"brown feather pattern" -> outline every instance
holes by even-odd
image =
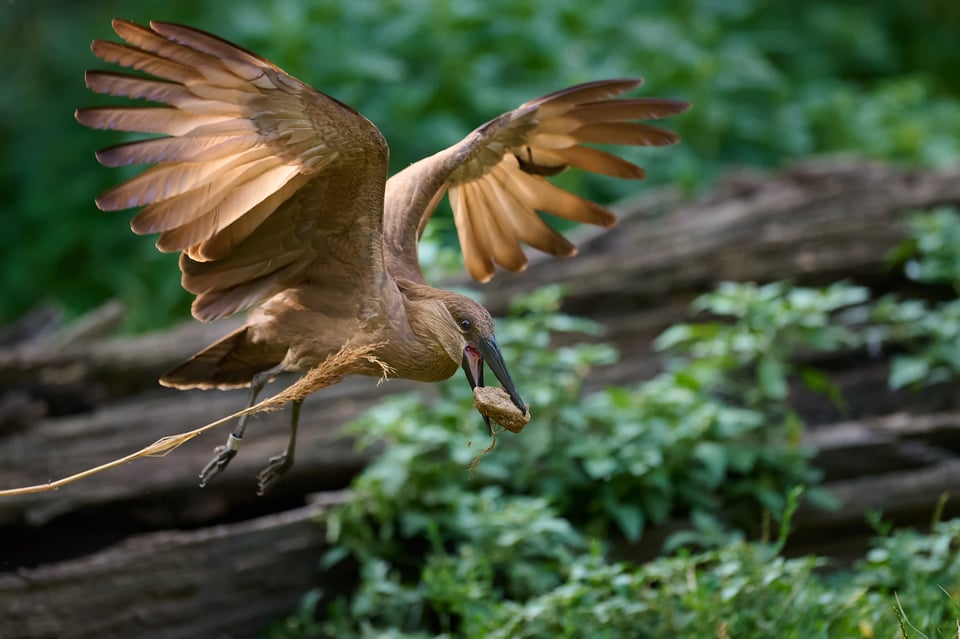
[[[559,91],[529,102],[477,129],[465,142],[464,159],[451,172],[447,182],[457,225],[469,229],[459,236],[469,274],[480,282],[490,280],[497,264],[509,270],[521,270],[527,266],[517,240],[555,255],[571,255],[575,249],[539,219],[538,210],[578,222],[603,226],[613,226],[617,219],[604,208],[555,186],[545,178],[572,167],[624,179],[644,179],[643,168],[589,144],[659,146],[677,143],[678,137],[672,131],[635,121],[662,118],[687,110],[689,104],[675,100],[651,98],[613,99],[620,94],[640,85],[639,79],[617,79],[587,83]],[[432,206],[423,212],[427,218],[432,212]]]
[[[147,27],[116,19],[113,27],[124,43],[95,40],[91,50],[104,61],[140,71],[152,78],[108,71],[88,71],[86,85],[95,92],[144,100],[160,105],[143,107],[96,107],[77,110],[77,120],[94,128],[161,134],[165,136],[121,144],[97,152],[98,160],[108,166],[155,165],[139,175],[101,194],[96,205],[107,211],[143,207],[130,226],[138,234],[160,233],[157,245],[161,251],[182,251],[183,286],[199,296],[193,310],[199,319],[209,320],[246,308],[299,279],[310,269],[335,271],[345,268],[343,254],[359,262],[349,267],[372,286],[384,272],[382,262],[364,259],[378,244],[383,205],[364,211],[373,221],[357,226],[375,231],[370,237],[342,237],[343,245],[354,245],[357,250],[344,252],[333,265],[313,236],[345,227],[338,210],[328,221],[290,208],[313,197],[301,191],[329,192],[327,170],[358,176],[385,174],[386,151],[370,143],[382,139],[374,127],[351,109],[307,87],[266,60],[214,36],[188,27],[156,22]],[[243,265],[231,260],[235,249],[247,240]],[[345,192],[340,199],[365,200]],[[382,192],[384,176],[373,180]],[[278,222],[265,224],[273,216]]]
[[[198,296],[193,313],[205,321],[245,308],[303,280],[319,286],[330,277],[360,273],[368,286],[377,286],[384,271],[382,246],[390,246],[391,270],[422,279],[416,259],[416,241],[440,198],[448,192],[467,271],[478,281],[489,281],[498,265],[517,272],[528,265],[522,244],[560,257],[575,254],[575,247],[541,218],[543,212],[581,223],[610,226],[617,222],[609,210],[555,186],[547,178],[571,167],[624,179],[645,178],[644,169],[594,144],[658,146],[677,142],[672,131],[640,122],[672,116],[688,108],[687,103],[670,99],[617,97],[643,83],[634,77],[590,82],[538,97],[482,125],[458,144],[399,173],[386,183],[387,200],[381,203],[387,151],[375,127],[350,108],[306,86],[265,59],[213,35],[181,25],[153,21],[147,27],[116,19],[112,25],[123,42],[94,41],[92,51],[104,61],[142,72],[145,76],[106,71],[88,71],[85,83],[94,92],[149,101],[156,106],[78,109],[77,119],[89,127],[160,134],[164,137],[119,144],[96,153],[106,166],[154,165],[139,175],[103,193],[96,202],[105,211],[143,207],[130,224],[137,234],[159,233],[158,249],[180,252],[184,287]],[[363,295],[376,299],[376,290]]]

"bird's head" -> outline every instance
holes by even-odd
[[[465,344],[462,359],[462,368],[471,387],[483,386],[484,363],[490,368],[514,404],[522,413],[526,413],[526,405],[520,397],[508,371],[494,333],[494,322],[489,312],[481,305],[468,297],[454,293],[448,293],[443,300],[446,307],[463,337]],[[489,431],[491,428],[489,417],[483,416]]]

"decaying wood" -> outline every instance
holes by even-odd
[[[194,352],[240,325],[240,320],[229,319],[214,324],[188,323],[167,331],[135,336],[103,337],[60,344],[56,342],[56,333],[45,339],[37,339],[0,350],[0,389],[23,389],[51,405],[54,413],[78,412],[117,398],[158,388],[157,379]]]
[[[592,379],[597,384],[638,382],[655,372],[659,360],[649,352],[649,341],[668,325],[684,317],[689,299],[722,278],[769,279],[798,272],[817,281],[830,279],[847,266],[855,273],[881,278],[889,272],[885,255],[904,237],[903,218],[911,210],[960,200],[960,171],[918,172],[877,165],[828,163],[803,166],[774,177],[743,176],[725,183],[718,192],[667,214],[677,196],[662,191],[624,211],[620,228],[581,242],[580,256],[570,261],[534,261],[522,279],[500,274],[486,293],[493,307],[504,307],[509,296],[554,277],[570,290],[571,303],[607,326],[608,336],[624,354],[618,365],[596,372]],[[243,401],[241,394],[201,393],[191,398],[163,394],[154,381],[166,369],[235,326],[228,321],[211,324],[188,323],[168,333],[74,343],[64,348],[15,348],[0,352],[0,387],[16,391],[17,416],[36,415],[46,401],[49,413],[61,413],[51,400],[66,388],[87,402],[83,407],[105,406],[85,416],[45,420],[38,429],[25,430],[23,425],[8,429],[10,443],[0,451],[23,451],[2,461],[4,486],[47,479],[63,461],[51,448],[27,443],[36,432],[85,432],[77,441],[100,453],[128,452],[156,437],[232,412]],[[342,394],[329,388],[322,396],[309,399],[303,418],[334,427],[345,419],[330,419],[328,405],[363,404],[375,396],[368,392]],[[263,416],[275,438],[251,437],[236,465],[257,456],[250,449],[263,441],[268,456],[281,449],[282,429],[273,416]],[[136,404],[103,404],[112,398],[149,389],[159,408],[147,411],[144,421]],[[64,457],[83,464],[94,460],[54,438]],[[195,466],[194,454],[180,451],[162,465]],[[148,480],[132,470],[133,484],[125,484],[123,494],[134,494]],[[108,442],[99,439],[97,423],[115,424]],[[190,447],[206,454],[212,442],[201,440]],[[392,380],[382,391],[411,387]],[[191,472],[178,489],[192,486]],[[299,464],[312,458],[304,452]],[[125,423],[136,423],[138,428],[124,428]],[[246,468],[232,475],[249,475]],[[316,425],[302,430],[316,433]]]
[[[810,509],[804,511],[801,520],[804,526],[816,528],[864,523],[863,514],[870,510],[882,511],[892,516],[909,516],[919,511],[929,517],[942,494],[954,492],[960,483],[960,412],[951,411],[919,415],[900,413],[838,423],[811,431],[804,440],[817,451],[816,463],[820,467],[847,471],[844,477],[838,471],[826,485],[839,500],[839,508],[833,511]],[[950,505],[952,510],[960,510],[960,503]],[[841,459],[850,460],[845,465]]]
[[[579,253],[575,260],[551,261],[537,258],[522,275],[504,274],[485,298],[492,310],[504,310],[518,293],[554,282],[562,282],[567,290],[566,307],[582,314],[608,316],[622,309],[662,304],[686,293],[707,291],[718,281],[771,281],[781,279],[822,282],[860,276],[889,277],[888,252],[904,238],[906,214],[916,210],[960,202],[960,170],[922,171],[851,161],[818,161],[790,168],[774,178],[762,173],[735,175],[705,197],[680,204],[666,195],[619,212],[621,226],[613,233],[583,232],[589,239],[578,239]]]
[[[817,283],[856,276],[872,284],[891,276],[887,255],[905,237],[905,218],[911,211],[960,202],[960,170],[919,171],[859,162],[819,162],[797,166],[778,175],[746,174],[726,180],[717,191],[691,202],[670,190],[656,191],[649,196],[614,208],[623,221],[614,232],[581,232],[577,258],[563,260],[534,257],[523,274],[500,273],[482,292],[487,306],[503,314],[515,296],[548,283],[562,283],[567,291],[566,309],[605,323],[629,355],[647,349],[649,338],[684,316],[690,299],[721,281],[769,281],[786,278]],[[188,323],[169,332],[76,344],[59,352],[46,349],[14,349],[0,352],[0,387],[40,385],[49,390],[72,383],[127,392],[152,387],[157,376],[197,349],[240,325],[229,320],[210,324]],[[119,394],[105,390],[104,399]]]
[[[358,347],[344,346],[340,351],[329,356],[291,385],[274,395],[196,428],[164,436],[136,451],[82,471],[37,484],[0,490],[0,498],[51,492],[68,485],[123,466],[147,457],[163,457],[193,439],[222,425],[264,412],[272,412],[291,403],[296,403],[297,409],[306,396],[326,387],[337,384],[360,367],[380,366],[384,381],[392,369],[373,355],[383,344],[371,344]],[[265,493],[261,472],[258,494]],[[231,441],[243,439],[236,431],[230,435]],[[206,483],[206,471],[202,471],[200,478],[201,487]]]
[[[240,638],[258,636],[266,626],[290,614],[310,587],[338,588],[341,576],[321,569],[318,560],[325,546],[325,529],[317,520],[323,509],[313,505],[232,524],[191,531],[167,531],[131,537],[120,544],[81,558],[0,575],[0,635],[5,639],[98,639],[104,637],[162,637],[166,638],[225,637]]]

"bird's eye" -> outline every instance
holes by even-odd
[[[467,332],[472,329],[472,324],[471,320],[467,319],[463,319],[459,321],[459,325],[462,331]]]

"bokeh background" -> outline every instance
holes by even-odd
[[[7,0],[0,9],[3,87],[0,91],[0,291],[0,322],[10,321],[42,303],[53,303],[74,317],[114,297],[128,306],[127,331],[162,327],[188,316],[189,299],[179,288],[174,256],[157,254],[149,239],[134,237],[128,229],[129,214],[97,212],[92,198],[125,174],[98,166],[92,151],[119,141],[118,136],[86,130],[72,119],[75,107],[106,102],[83,88],[83,70],[103,67],[88,50],[91,38],[111,38],[110,18],[180,20],[235,41],[267,57],[301,79],[351,105],[376,122],[391,143],[393,170],[453,143],[482,122],[537,95],[589,79],[639,75],[647,81],[640,94],[689,99],[695,108],[675,121],[684,143],[667,153],[630,152],[649,169],[646,185],[599,179],[575,185],[602,202],[638,192],[652,184],[671,182],[689,190],[707,188],[724,169],[742,166],[773,167],[810,154],[847,153],[925,166],[941,166],[958,157],[960,142],[960,4],[951,0],[809,1],[802,4],[749,0],[636,1],[526,0],[278,0],[274,1],[216,0],[192,3],[133,0]]]

